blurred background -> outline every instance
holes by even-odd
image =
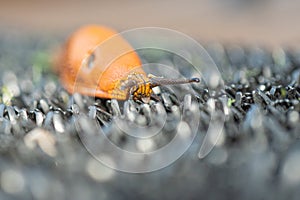
[[[265,199],[300,199],[300,105],[299,101],[300,93],[300,0],[153,0],[149,1],[133,0],[106,1],[102,0],[0,0],[0,199],[14,200],[19,199],[71,199],[75,200],[88,199]],[[193,87],[199,94],[200,123],[196,140],[182,157],[167,168],[147,174],[137,174],[118,173],[102,165],[89,154],[78,137],[77,122],[89,134],[95,130],[94,118],[101,118],[103,124],[108,124],[112,133],[117,132],[115,139],[121,142],[121,147],[131,145],[140,148],[149,148],[148,143],[136,144],[125,140],[111,121],[110,111],[120,113],[119,107],[108,101],[97,100],[97,104],[88,96],[70,95],[64,90],[54,74],[50,72],[52,53],[60,52],[55,47],[79,26],[93,23],[106,25],[121,31],[133,28],[154,26],[173,29],[184,33],[201,42],[215,62],[225,79],[226,85],[225,95],[219,97],[217,92],[201,87]],[[228,113],[222,135],[213,151],[204,159],[199,160],[197,156],[211,118],[220,119],[219,107],[223,107]],[[169,91],[161,91],[166,95],[162,102],[170,115],[165,133],[156,145],[164,144],[171,131],[188,125],[184,120],[178,122],[178,111],[188,105],[187,110],[195,110],[191,102],[192,98],[185,98],[183,103],[174,101]],[[184,76],[191,77],[188,73],[193,73],[181,57],[165,54],[146,53],[142,59],[161,58],[160,63],[177,67]],[[132,112],[136,122],[150,112],[142,106],[131,110],[141,111],[141,115]],[[167,43],[172,45],[177,43],[169,37]],[[209,80],[216,80],[214,74],[208,74]],[[87,120],[84,114],[88,114],[91,119]],[[212,115],[215,108],[218,115]],[[143,166],[148,163],[140,160]],[[186,53],[188,58],[194,54]],[[158,68],[161,74],[163,68]]]
[[[19,31],[52,34],[67,34],[82,24],[95,23],[110,26],[120,31],[136,27],[151,26],[155,26],[174,29],[187,34],[198,40],[209,41],[244,43],[270,45],[300,45],[300,39],[299,12],[300,6],[300,1],[290,0],[218,0],[188,0],[184,1],[174,0],[167,0],[163,1],[157,0],[146,1],[134,0],[111,1],[99,0],[90,0],[86,1],[74,0],[56,0],[51,1],[43,0],[9,0],[11,1],[0,0],[0,26],[2,30],[15,30]]]

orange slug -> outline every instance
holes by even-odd
[[[73,93],[77,92],[86,95],[99,97],[100,98],[125,100],[131,98],[148,102],[153,95],[152,88],[156,86],[162,85],[181,84],[201,81],[197,78],[185,79],[182,80],[161,78],[146,74],[141,66],[142,64],[138,55],[130,44],[115,31],[106,27],[95,25],[89,25],[80,28],[71,35],[60,53],[58,62],[56,65],[56,70],[59,74],[62,85],[69,93]]]

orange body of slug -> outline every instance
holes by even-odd
[[[156,86],[163,85],[184,84],[194,82],[200,82],[199,78],[185,79],[167,79],[151,76],[147,76],[141,66],[141,62],[139,57],[129,43],[112,29],[96,25],[90,25],[81,28],[71,35],[64,47],[56,63],[56,70],[59,74],[62,83],[68,92],[73,93],[77,92],[83,94],[103,98],[112,98],[124,100],[130,97],[141,100],[145,102],[149,102],[152,92],[152,88]]]
[[[78,92],[86,95],[99,97],[102,98],[114,98],[122,100],[127,99],[132,89],[132,85],[128,80],[136,80],[133,84],[137,84],[134,89],[138,90],[138,82],[148,82],[148,78],[141,66],[140,58],[128,42],[120,36],[112,29],[95,25],[91,25],[82,27],[71,35],[64,47],[59,58],[58,64],[56,64],[56,71],[59,73],[61,81],[66,90],[71,93]],[[150,87],[151,86],[140,88],[139,93],[143,93],[143,96],[150,96],[152,92]]]

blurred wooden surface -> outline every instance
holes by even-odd
[[[163,1],[155,0],[148,1],[130,0],[116,1],[94,0],[87,1],[73,0],[50,1],[42,0],[14,0],[8,1],[0,0],[0,28],[3,29],[11,28],[26,32],[67,33],[71,31],[82,24],[95,23],[107,25],[119,30],[125,30],[131,28],[147,26],[155,26],[169,28],[185,33],[199,40],[206,41],[212,41],[244,43],[255,43],[270,45],[300,45],[300,31],[299,18],[300,2],[292,0],[280,1],[282,0],[229,0],[225,1],[219,0],[188,0],[184,1],[174,0],[167,0]]]

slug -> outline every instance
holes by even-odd
[[[134,50],[132,46],[114,30],[107,27],[96,25],[88,25],[80,28],[72,34],[70,36],[63,47],[58,60],[55,65],[55,69],[59,74],[60,79],[63,86],[69,93],[79,93],[100,98],[124,100],[131,98],[135,100],[141,100],[144,102],[149,102],[150,98],[154,96],[152,88],[157,86],[164,85],[182,84],[194,82],[200,82],[200,78],[182,79],[168,79],[146,74],[142,67],[142,63],[138,55]]]

